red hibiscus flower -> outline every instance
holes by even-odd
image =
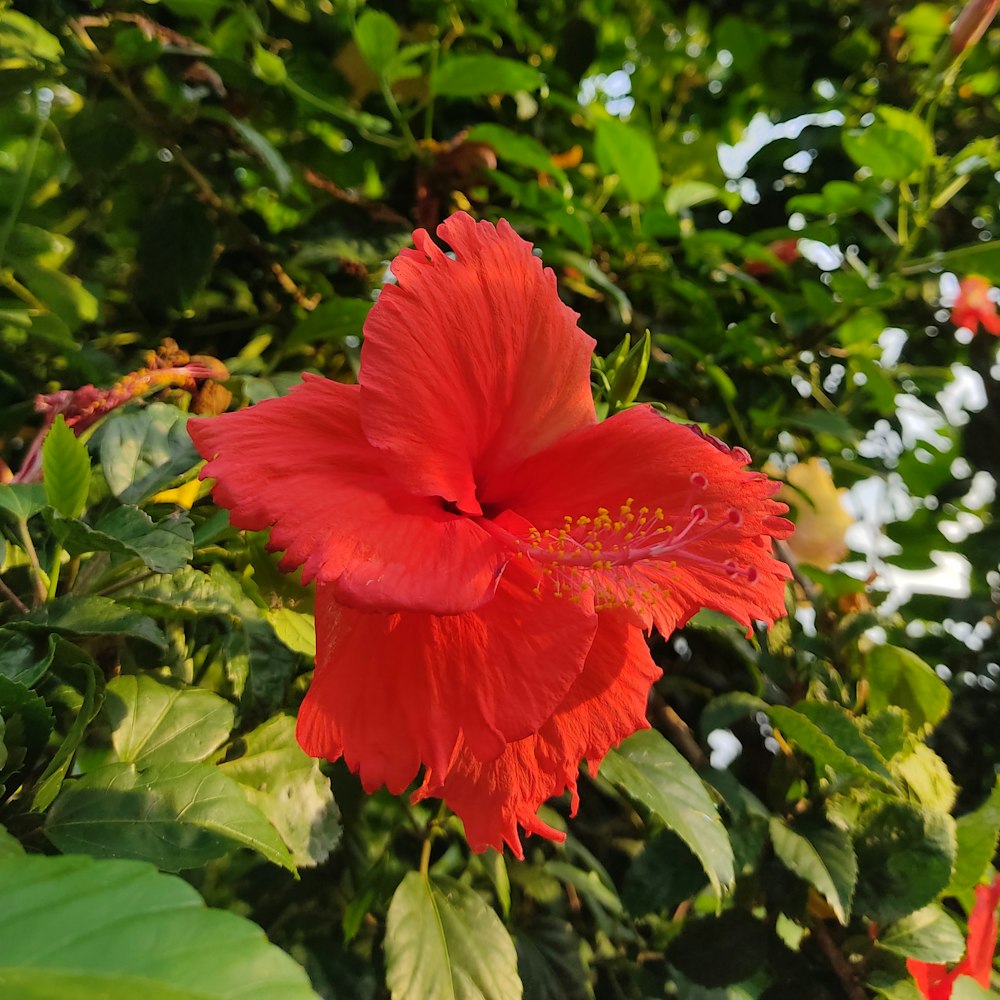
[[[966,957],[949,972],[945,966],[911,959],[907,959],[907,967],[922,995],[928,1000],[950,1000],[955,981],[962,976],[970,977],[983,987],[989,986],[998,929],[997,909],[1000,904],[1000,875],[996,875],[992,885],[978,885],[975,890],[975,903],[969,917]]]
[[[271,528],[271,546],[285,550],[283,568],[302,566],[305,579],[316,579],[317,659],[315,677],[299,714],[298,741],[313,756],[345,759],[369,791],[384,785],[398,794],[424,769],[417,797],[440,796],[462,817],[473,849],[508,844],[521,857],[518,828],[558,838],[536,815],[543,801],[575,786],[580,762],[595,768],[609,748],[644,726],[648,687],[659,674],[642,635],[653,625],[665,636],[703,607],[718,609],[749,625],[783,616],[786,567],[772,556],[771,538],[789,534],[784,505],[771,499],[777,484],[744,468],[750,457],[640,405],[598,424],[589,387],[592,342],[557,296],[555,278],[504,221],[496,227],[457,213],[437,230],[456,254],[451,260],[422,229],[391,266],[399,284],[385,287],[366,324],[359,385],[343,385],[310,375],[286,397],[189,425],[219,502],[245,530]]]
[[[1000,317],[997,310],[997,304],[990,298],[991,284],[985,277],[974,275],[962,280],[959,285],[959,293],[952,308],[951,319],[956,326],[966,328],[976,333],[980,324],[993,335],[1000,335]]]

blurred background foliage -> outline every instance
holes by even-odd
[[[321,997],[441,997],[427,969],[459,969],[472,983],[455,996],[591,997],[917,997],[903,960],[956,961],[964,942],[959,923],[992,859],[1000,817],[997,616],[1000,534],[992,513],[1000,461],[1000,395],[995,338],[956,330],[949,311],[969,275],[999,284],[1000,31],[964,47],[948,40],[959,6],[935,2],[672,3],[622,0],[337,3],[332,0],[22,0],[0,6],[0,456],[16,474],[38,449],[36,395],[101,386],[144,368],[107,420],[47,437],[51,467],[87,469],[79,504],[65,475],[0,491],[2,796],[10,868],[32,878],[18,847],[148,861],[185,877],[209,904],[251,919],[305,968]],[[622,751],[587,788],[564,847],[531,841],[526,862],[467,853],[453,820],[381,794],[367,800],[342,766],[320,768],[296,750],[289,718],[309,681],[311,596],[277,571],[261,537],[235,534],[197,486],[185,418],[283,394],[305,368],[345,381],[356,375],[364,320],[397,250],[457,209],[510,221],[556,271],[561,294],[598,342],[594,396],[602,415],[642,399],[746,449],[780,479],[802,529],[785,554],[797,572],[788,621],[748,640],[723,617],[704,615],[653,651],[666,672],[650,701],[650,721],[671,743]],[[706,779],[732,845],[710,857],[661,783],[704,796]],[[260,996],[311,995],[294,968],[273,957]],[[445,945],[404,931],[450,913]],[[67,887],[112,878],[59,861]],[[224,818],[198,797],[201,781],[217,782]],[[7,967],[29,959],[0,953],[0,982],[26,988]],[[415,876],[424,840],[433,845],[431,880]],[[223,360],[228,372],[190,374],[199,357]],[[210,818],[189,826],[192,802]],[[548,819],[565,826],[565,802]]]

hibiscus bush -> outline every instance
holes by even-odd
[[[1000,533],[992,516],[1000,461],[999,34],[995,0],[877,5],[854,0],[684,5],[657,0],[417,3],[293,0],[12,0],[0,9],[0,995],[18,1000],[106,998],[598,998],[966,1000],[991,995],[1000,883],[993,869],[1000,826]]]

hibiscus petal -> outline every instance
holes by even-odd
[[[536,591],[536,580],[522,567],[510,565],[492,601],[473,612],[445,617],[422,614],[367,614],[338,606],[329,588],[319,586],[316,599],[317,663],[314,679],[298,716],[298,740],[307,754],[334,759],[343,755],[350,769],[359,771],[366,790],[385,785],[396,794],[410,783],[422,763],[436,772],[444,771],[461,735],[469,753],[485,761],[499,756],[509,742],[519,740],[538,729],[560,703],[583,668],[598,623],[595,613],[584,605]]]
[[[484,497],[486,502],[511,510],[488,525],[501,538],[503,527],[517,536],[519,522],[534,526],[527,534],[520,533],[520,549],[552,577],[558,591],[593,590],[598,607],[620,605],[633,608],[644,627],[654,624],[665,636],[703,607],[718,610],[749,627],[752,620],[771,622],[785,614],[784,589],[790,570],[773,556],[771,539],[787,536],[793,526],[781,516],[787,506],[770,499],[779,486],[761,474],[744,470],[749,458],[740,448],[734,451],[690,427],[674,424],[644,405],[625,411],[596,426],[574,432],[518,466],[497,493]]]
[[[213,493],[218,504],[230,509],[233,525],[255,531],[273,526],[270,547],[287,550],[281,565],[286,570],[302,564],[304,579],[329,584],[339,601],[361,609],[425,611],[442,614],[461,613],[490,599],[509,553],[471,520],[446,511],[439,500],[409,495],[384,471],[381,455],[362,434],[358,411],[360,389],[305,374],[304,381],[287,396],[215,418],[189,421],[188,428],[196,447],[208,461],[200,477],[217,477]]]
[[[998,922],[997,909],[1000,904],[1000,875],[996,875],[991,885],[977,885],[975,889],[975,903],[969,917],[969,930],[966,956],[956,969],[956,973],[970,976],[984,987],[989,987],[997,941]]]
[[[483,763],[464,742],[459,744],[448,772],[430,769],[414,798],[441,797],[463,820],[469,844],[475,852],[508,844],[519,859],[524,857],[518,828],[557,840],[564,836],[543,823],[536,814],[544,801],[569,789],[573,796],[573,812],[577,804],[576,784],[581,761],[586,758],[593,774],[608,750],[639,729],[648,728],[645,713],[649,688],[660,674],[641,633],[624,614],[613,611],[599,614],[597,633],[583,669],[554,715],[533,735],[507,746],[498,759]]]
[[[459,212],[440,226],[437,234],[453,248],[457,259],[448,258],[423,229],[413,234],[417,249],[403,251],[391,265],[398,284],[384,287],[366,322],[360,378],[364,429],[371,443],[385,450],[394,474],[415,493],[442,497],[467,513],[480,514],[477,488],[526,455],[532,454],[568,431],[596,422],[590,387],[590,356],[595,342],[576,326],[576,315],[558,299],[554,274],[532,255],[532,247],[502,221],[496,227]]]

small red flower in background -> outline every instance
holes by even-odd
[[[214,357],[198,355],[192,356],[182,350],[172,338],[165,338],[158,350],[147,352],[145,367],[127,374],[107,390],[89,384],[74,390],[62,390],[36,396],[35,411],[44,415],[43,424],[33,440],[19,470],[12,478],[12,482],[27,483],[40,481],[42,474],[42,444],[57,416],[61,414],[76,436],[80,436],[108,413],[133,399],[164,388],[177,387],[194,394],[199,391],[198,384],[207,380],[226,380],[229,373],[223,363]],[[230,398],[227,390],[213,382],[208,383],[225,396],[221,408],[225,408]],[[210,395],[213,391],[204,385],[199,393]],[[199,410],[196,397],[195,410]]]
[[[344,385],[310,375],[286,397],[212,419],[190,421],[191,436],[208,463],[201,475],[217,479],[213,494],[240,528],[271,531],[271,546],[285,550],[282,567],[303,566],[304,579],[318,581],[316,674],[298,717],[298,741],[314,757],[344,758],[370,792],[382,785],[399,794],[425,769],[416,797],[439,796],[462,817],[473,849],[508,844],[521,857],[518,829],[562,839],[536,816],[544,800],[575,788],[581,760],[595,769],[609,748],[643,727],[648,689],[658,674],[642,634],[653,625],[666,636],[704,606],[725,612],[744,624],[783,616],[787,568],[772,555],[771,539],[789,534],[784,505],[771,499],[778,485],[744,468],[750,457],[640,405],[598,424],[589,387],[593,344],[556,293],[555,277],[504,221],[496,227],[458,213],[438,229],[457,257],[449,258],[422,229],[391,266],[399,284],[386,286],[367,320],[358,385]]]
[[[977,885],[975,891],[975,903],[969,917],[966,957],[949,972],[944,965],[929,963],[911,959],[907,959],[907,966],[925,1000],[950,1000],[954,984],[959,977],[968,976],[984,987],[989,987],[998,928],[997,909],[1000,904],[1000,873],[990,885]]]
[[[990,298],[991,284],[985,277],[974,275],[962,280],[959,284],[959,291],[951,313],[952,322],[959,327],[964,327],[976,333],[980,324],[993,335],[1000,335],[1000,317],[997,310],[997,304]]]
[[[797,238],[774,240],[764,248],[784,265],[790,265],[800,258]],[[743,265],[743,270],[748,274],[758,277],[774,273],[775,268],[769,260],[747,259]]]

